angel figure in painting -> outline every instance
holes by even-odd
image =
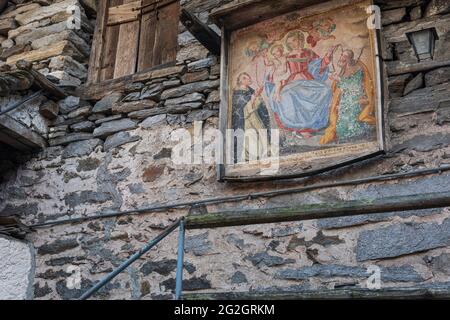
[[[355,53],[351,50],[344,50],[339,60],[339,66],[341,70],[338,75],[333,76],[334,80],[332,85],[333,89],[333,99],[329,116],[330,122],[320,143],[324,145],[333,142],[343,143],[354,142],[358,140],[362,140],[374,134],[376,125],[375,106],[374,85],[367,67],[360,59],[355,59]]]
[[[264,89],[264,84],[267,78],[269,70],[268,53],[270,46],[264,39],[260,38],[251,42],[250,42],[245,52],[246,56],[251,58],[251,70],[254,70],[255,84],[258,89]]]
[[[272,47],[271,52],[273,58],[270,63],[267,64],[272,67],[272,71],[270,77],[270,81],[275,84],[275,92],[273,97],[277,102],[281,102],[281,91],[287,80],[289,79],[290,75],[288,67],[288,63],[287,58],[284,53],[284,49],[282,45],[276,45]]]
[[[306,40],[309,45],[314,48],[318,43],[319,41],[333,39],[333,40],[337,38],[332,34],[336,29],[336,25],[334,21],[330,18],[324,18],[317,20],[308,20],[307,22],[303,22],[299,29],[309,34]]]

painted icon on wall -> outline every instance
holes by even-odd
[[[241,130],[246,133],[240,150],[235,134],[228,134],[225,152],[229,157],[223,168],[222,177],[232,179],[306,175],[340,165],[378,153],[383,150],[382,111],[376,30],[369,29],[367,8],[371,5],[371,1],[361,1],[343,6],[338,1],[289,13],[237,30],[227,32],[227,57],[223,72],[228,80],[225,100],[222,106],[222,117],[226,116],[226,130]],[[269,174],[262,172],[262,161],[276,158],[279,166],[276,172]],[[258,154],[252,157],[251,146]],[[247,130],[257,133],[247,135]]]

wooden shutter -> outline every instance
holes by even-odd
[[[106,0],[98,10],[98,15],[91,56],[88,83],[96,83],[106,80],[120,78],[162,64],[176,61],[178,28],[180,5],[178,0]]]

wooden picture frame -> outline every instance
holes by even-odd
[[[380,155],[385,152],[384,111],[384,75],[381,68],[379,43],[380,39],[379,30],[369,28],[368,20],[372,19],[371,0],[345,0],[323,1],[313,5],[307,0],[295,1],[285,0],[274,10],[269,1],[238,1],[236,5],[231,4],[214,12],[213,16],[222,29],[221,82],[220,129],[224,138],[222,160],[217,168],[219,181],[254,181],[302,177],[317,174]],[[278,129],[281,142],[277,159],[271,157],[270,142],[264,153],[267,158],[260,155],[265,146],[256,141],[258,151],[254,158],[244,142],[244,152],[230,142],[237,142],[236,128],[245,130],[244,140],[248,142],[247,129],[253,129],[259,139],[259,129]],[[258,67],[252,69],[256,50],[264,50],[263,82],[258,77]],[[320,66],[320,72],[328,72],[321,80],[307,74],[312,68],[313,63]],[[304,120],[301,113],[295,114],[300,110],[311,110],[312,116],[305,114],[314,121]],[[344,56],[352,56],[340,70],[336,67]],[[355,96],[362,97],[357,101],[351,99],[351,90],[356,90]],[[306,100],[310,96],[319,97],[324,92],[325,99]],[[302,126],[312,123],[317,126],[313,130]],[[329,64],[333,64],[333,73],[338,75],[332,79]],[[340,47],[339,57],[334,56],[338,50],[332,47]],[[247,24],[241,18],[246,16],[250,17]],[[265,20],[255,21],[255,14]],[[289,48],[289,44],[298,46],[297,50]],[[278,64],[270,61],[269,57],[274,60],[279,57]],[[314,118],[317,112],[326,116]],[[294,69],[301,63],[307,66]],[[308,71],[300,75],[300,70]],[[267,70],[270,64],[272,71]],[[332,51],[331,56],[325,54]]]

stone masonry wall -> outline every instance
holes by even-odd
[[[180,128],[193,129],[193,121],[203,121],[203,131],[218,127],[219,69],[218,59],[210,54],[180,25],[177,66],[161,70],[159,77],[128,85],[124,92],[114,92],[99,101],[85,101],[73,96],[59,102],[59,115],[49,129],[49,147],[16,170],[2,173],[5,182],[0,185],[0,212],[18,212],[28,224],[142,207],[160,203],[168,203],[291,187],[427,168],[450,164],[450,114],[449,110],[450,66],[416,73],[407,73],[400,71],[417,61],[404,33],[419,25],[435,25],[441,39],[437,43],[435,60],[444,61],[450,58],[449,38],[450,1],[401,0],[379,2],[382,8],[385,65],[388,71],[389,103],[386,127],[390,149],[386,156],[306,179],[255,183],[217,183],[215,165],[176,165],[170,160],[177,141],[171,141],[171,133]],[[380,266],[383,287],[450,285],[450,210],[446,208],[310,221],[192,231],[187,232],[184,291],[188,292],[293,290],[350,287],[365,287],[370,265]],[[34,299],[73,299],[179,217],[188,213],[200,213],[237,208],[260,208],[413,194],[423,192],[450,192],[450,173],[425,177],[364,185],[324,189],[307,193],[138,215],[39,229],[27,238],[36,248]],[[95,297],[101,299],[172,299],[175,281],[177,235],[173,234],[160,245],[130,267]],[[181,2],[207,23],[209,11],[225,2],[218,0]],[[73,277],[81,279],[81,286],[73,285]]]
[[[34,1],[14,0],[8,2],[6,7],[0,13],[0,72],[14,71],[16,68],[15,64],[18,60],[22,59],[32,62],[35,69],[46,75],[48,79],[66,90],[71,92],[87,79],[87,62],[90,52],[91,41],[95,19],[94,1],[86,0],[81,1],[73,0],[56,0]],[[8,113],[8,115],[23,125],[47,139],[49,133],[48,128],[58,113],[58,106],[56,102],[42,95],[27,102],[15,110]],[[0,110],[4,110],[17,103],[35,91],[35,88],[29,90],[21,91],[8,95],[0,96]],[[11,161],[0,155],[0,168],[11,167]],[[69,9],[78,6],[80,15],[72,13]],[[71,24],[75,17],[79,23],[79,28]],[[1,152],[10,153],[3,148]]]

